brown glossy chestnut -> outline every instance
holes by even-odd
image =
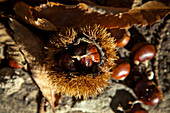
[[[80,61],[82,68],[87,69],[85,68],[90,68],[92,66],[93,62],[91,58],[87,56],[86,56],[82,58],[81,57]]]
[[[142,42],[137,44],[132,48],[131,52],[134,60],[136,61],[143,62],[149,60],[150,60],[154,57],[155,53],[155,47],[152,45],[145,42]]]
[[[14,59],[10,58],[8,61],[8,64],[12,67],[16,69],[21,69],[23,67],[17,63]]]
[[[117,61],[117,65],[114,71],[113,72],[112,76],[111,74],[112,78],[120,80],[123,80],[129,75],[130,71],[130,64],[126,61],[122,59],[120,59]]]
[[[60,57],[58,63],[60,67],[64,70],[71,71],[76,71],[77,69],[76,64],[75,66],[75,61],[73,60],[71,55],[68,53],[63,53]]]
[[[130,39],[130,36],[126,35],[124,36],[120,39],[115,41],[115,43],[117,43],[116,47],[117,46],[118,47],[122,47],[126,46]]]
[[[95,44],[89,43],[83,43],[81,44],[77,46],[76,45],[73,51],[73,54],[75,54],[71,57],[74,59],[76,59],[77,64],[81,67],[78,67],[83,69],[81,70],[89,70],[90,67],[92,67],[93,63],[100,63],[101,61],[100,54],[97,47],[96,48]]]
[[[102,62],[101,61],[100,54],[96,46],[95,45],[90,43],[90,44],[87,45],[86,54],[91,58],[93,62],[98,63]]]
[[[138,82],[135,88],[135,92],[139,100],[143,102],[144,104],[149,105],[154,105],[158,104],[161,100],[162,98],[162,94],[160,90],[153,81],[152,81],[145,79],[141,79],[143,80],[139,81],[139,84]]]
[[[86,46],[88,46],[84,43],[81,44],[81,43],[78,45],[74,46],[73,51],[73,56],[81,56],[85,54],[86,52]]]
[[[115,38],[117,40],[114,42],[118,44],[115,46],[119,47],[123,47],[126,46],[130,39],[130,36],[128,32],[124,29],[115,28],[110,30],[111,34],[111,36]]]

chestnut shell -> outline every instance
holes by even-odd
[[[121,59],[117,61],[117,65],[114,71],[113,70],[113,74],[111,75],[114,79],[123,80],[129,75],[130,71],[130,64],[126,61],[122,59]]]
[[[86,54],[90,55],[88,56],[91,57],[92,61],[96,63],[100,63],[101,61],[101,59],[100,54],[96,46],[95,45],[90,43],[90,44],[87,45],[87,47]]]
[[[134,60],[136,60],[142,62],[147,61],[145,60],[150,60],[154,57],[155,53],[155,47],[152,45],[145,42],[142,42],[137,44],[132,48],[131,52]]]
[[[159,103],[161,101],[162,97],[161,91],[159,89],[154,82],[146,79],[143,79],[136,85],[135,90],[136,94],[139,100],[141,100],[144,104],[149,105],[155,105]]]
[[[21,69],[23,67],[17,63],[14,59],[10,58],[8,61],[8,64],[12,67],[16,69]]]
[[[77,69],[77,68],[74,61],[69,53],[63,53],[60,57],[58,62],[60,67],[64,70],[69,71],[76,71]]]
[[[113,28],[114,29],[110,29],[111,36],[114,37],[115,37],[116,41],[114,42],[118,44],[115,46],[119,47],[123,47],[126,46],[130,39],[130,37],[126,30],[125,29]]]

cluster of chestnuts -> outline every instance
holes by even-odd
[[[161,100],[162,99],[162,95],[161,91],[158,87],[158,85],[152,80],[153,78],[153,74],[152,77],[146,76],[142,76],[140,80],[139,79],[134,89],[134,91],[139,100],[136,101],[144,103],[146,105],[154,105],[158,104]],[[133,59],[133,65],[134,65],[138,66],[141,62],[141,64],[145,64],[145,66],[146,68],[148,63],[155,55],[155,48],[153,45],[146,42],[139,42],[132,47],[131,52],[131,56]],[[117,62],[117,66],[113,72],[112,77],[114,79],[123,80],[128,76],[132,69],[131,68],[131,64],[127,61],[124,59],[119,59]],[[132,108],[124,112],[129,113],[147,113],[149,112],[145,110],[137,105],[138,106],[137,108],[135,103]],[[118,47],[124,47],[128,42],[129,41],[129,37],[128,36],[124,36],[124,37],[116,40]]]

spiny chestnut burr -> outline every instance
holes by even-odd
[[[10,58],[8,61],[8,64],[12,67],[16,69],[21,69],[23,67],[17,63],[14,59]]]
[[[152,59],[154,57],[155,53],[155,47],[152,45],[145,42],[142,42],[137,44],[132,48],[131,52],[134,60],[134,61],[141,62],[148,61]]]
[[[126,61],[122,59],[120,59],[117,61],[117,65],[114,71],[113,70],[113,74],[111,75],[114,79],[123,80],[129,75],[130,71],[130,64]]]
[[[158,104],[161,100],[162,98],[162,94],[160,90],[153,81],[147,80],[148,79],[143,79],[136,85],[135,90],[136,94],[139,100],[143,102],[144,104],[149,105],[154,105]]]
[[[112,36],[117,40],[114,42],[118,44],[115,46],[119,47],[123,47],[126,46],[130,39],[130,36],[128,32],[124,29],[121,29],[115,28],[110,30]]]
[[[73,96],[78,99],[79,98],[87,99],[87,97],[93,97],[98,94],[109,85],[108,79],[109,81],[111,74],[111,68],[115,67],[116,63],[115,62],[118,58],[116,51],[117,51],[115,40],[107,30],[107,28],[103,28],[97,25],[93,26],[88,26],[79,28],[75,28],[62,29],[54,36],[50,38],[50,44],[47,45],[47,51],[45,51],[46,55],[45,63],[45,69],[50,76],[47,76],[48,80],[52,86],[55,91],[59,93],[68,95]]]

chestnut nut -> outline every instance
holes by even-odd
[[[130,39],[130,35],[128,31],[125,30],[127,29],[112,28],[114,29],[110,29],[111,36],[115,38],[117,40],[114,42],[118,44],[115,46],[119,47],[123,47],[126,46]]]
[[[161,92],[154,82],[146,79],[143,79],[136,85],[135,90],[136,94],[139,100],[141,100],[144,104],[149,105],[154,105],[158,104],[161,100],[162,98],[162,94]]]
[[[12,67],[16,69],[21,69],[23,67],[17,63],[14,59],[10,58],[8,61],[8,64]]]
[[[154,57],[155,53],[155,47],[152,45],[145,42],[142,42],[137,44],[132,48],[131,52],[134,60],[134,61],[141,62],[149,61],[150,60]]]
[[[111,75],[114,79],[123,80],[129,75],[130,71],[130,64],[126,61],[122,59],[120,59],[117,61],[117,65],[114,71],[113,70],[113,74]]]

